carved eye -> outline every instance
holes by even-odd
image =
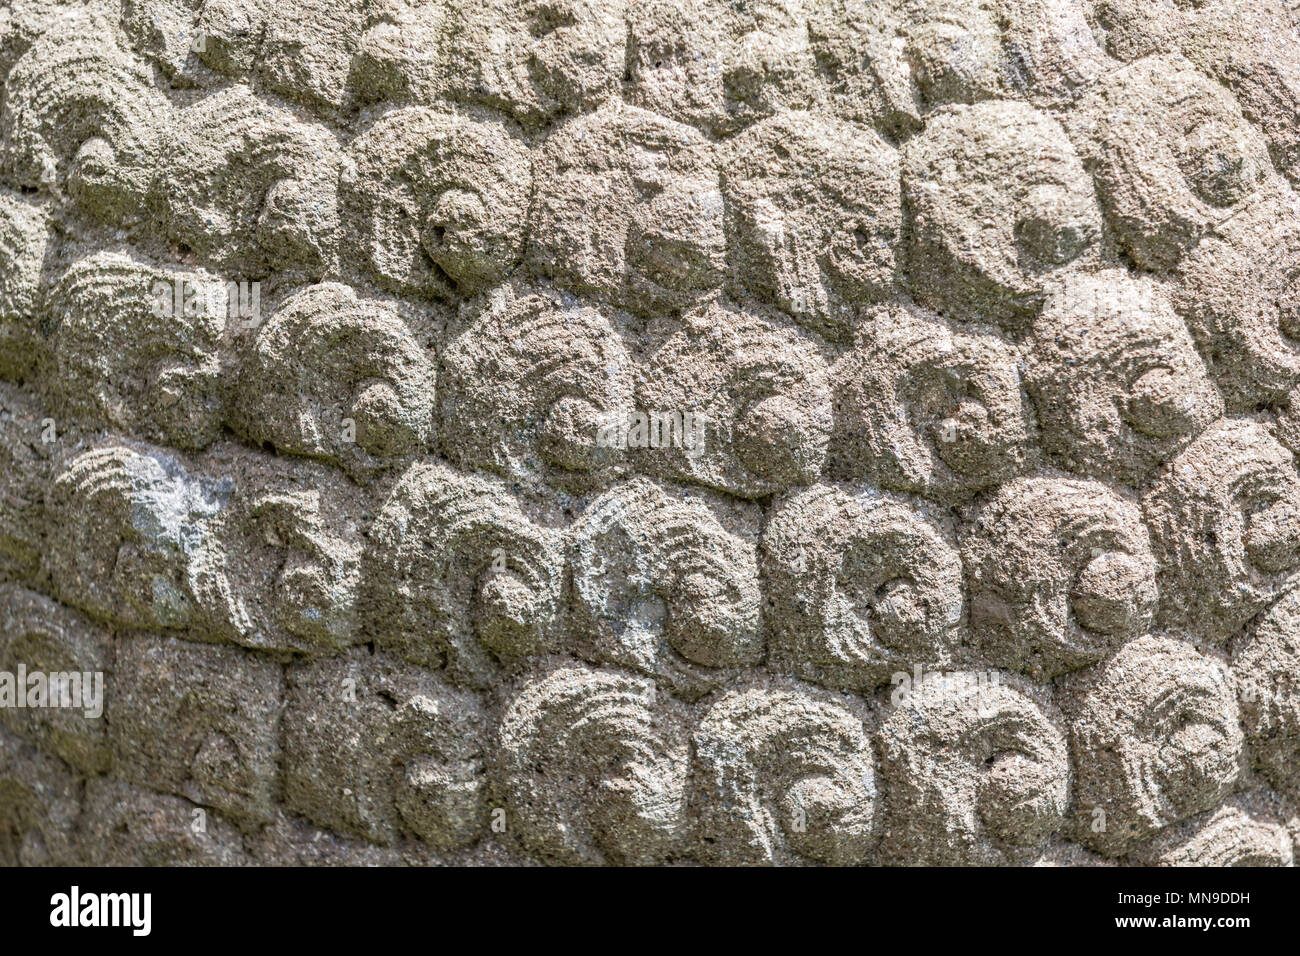
[[[990,754],[984,762],[984,768],[991,777],[1005,787],[1013,787],[1016,779],[1023,776],[1023,771],[1037,762],[1032,756],[1016,749],[999,749]]]
[[[502,653],[506,653],[529,640],[533,630],[533,615],[535,596],[526,581],[513,569],[501,567],[498,558],[481,578],[477,594],[476,618],[478,638],[484,646]]]

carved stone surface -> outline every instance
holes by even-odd
[[[377,284],[401,294],[448,298],[489,288],[510,273],[522,253],[526,209],[532,185],[528,148],[501,123],[479,122],[415,106],[387,114],[351,143],[347,166],[339,186],[354,228],[357,251]]]
[[[840,486],[820,485],[785,496],[774,505],[762,536],[762,568],[770,599],[766,607],[772,666],[825,686],[870,690],[919,663],[929,667],[951,665],[964,613],[960,557],[937,524],[902,500],[854,493]]]
[[[995,679],[997,674],[933,672],[913,685],[879,731],[884,797],[882,830],[892,836],[881,844],[885,862],[937,865],[997,864],[1020,860],[1041,848],[1047,837],[1059,828],[1067,805],[1069,768],[1064,737],[1033,700]]]
[[[1300,482],[1293,455],[1270,435],[1265,425],[1241,419],[1222,419],[1184,450],[1153,479],[1142,501],[1160,571],[1163,617],[1216,642],[1229,637],[1293,585],[1294,571],[1300,564]]]
[[[699,794],[700,835],[707,847],[706,862],[724,864],[789,863],[807,859],[843,866],[865,862],[873,845],[876,796],[872,744],[860,717],[841,707],[800,692],[754,689],[726,694],[713,705],[698,726],[694,738]]]
[[[96,425],[184,448],[202,448],[216,438],[222,421],[221,382],[218,349],[225,321],[226,289],[212,273],[152,266],[120,253],[102,252],[75,262],[62,271],[48,299],[53,327],[49,336],[52,367],[42,381],[48,386],[50,409],[62,419]],[[196,297],[176,312],[176,288],[196,290]]]
[[[1093,187],[1080,158],[1057,119],[1019,101],[989,100],[970,106],[954,106],[938,112],[903,149],[903,196],[911,215],[907,252],[912,289],[919,300],[956,320],[989,321],[1015,331],[1027,324],[1040,306],[1047,284],[1067,267],[1092,256],[1101,237],[1101,215]],[[1035,156],[1033,165],[1024,163],[1027,155]]]
[[[351,288],[342,284],[326,283],[306,288],[287,299],[261,329],[242,370],[242,379],[232,416],[239,430],[256,444],[270,443],[277,451],[311,457],[346,466],[360,467],[415,455],[431,446],[434,434],[436,368],[395,309],[382,303],[360,300]]]
[[[285,800],[290,809],[325,827],[391,846],[402,832],[446,850],[475,842],[484,826],[486,785],[484,717],[475,695],[446,686],[439,678],[415,666],[399,664],[362,650],[358,653],[288,668],[288,703],[284,719]]]
[[[1045,447],[1055,460],[1077,473],[1138,487],[1155,467],[1172,457],[1223,414],[1223,403],[1188,332],[1157,284],[1132,279],[1117,269],[1069,278],[1047,301],[1035,324],[1027,365],[1027,385],[1038,412]]]
[[[1106,75],[1083,98],[1069,119],[1072,137],[1094,173],[1098,191],[1118,245],[1142,268],[1153,270],[1171,269],[1198,241],[1235,211],[1273,171],[1261,133],[1248,123],[1232,94],[1179,55],[1152,55]]]
[[[569,563],[573,593],[572,633],[578,645],[589,642],[590,652],[599,661],[621,664],[672,680],[678,669],[733,667],[761,663],[764,650],[759,616],[761,595],[754,542],[728,532],[704,501],[677,496],[644,477],[616,487],[593,502],[570,529]]]
[[[1032,418],[1022,390],[1020,362],[1012,346],[992,331],[970,332],[919,310],[881,308],[863,322],[855,348],[843,355],[833,370],[836,420],[829,467],[846,479],[867,480],[882,487],[919,494],[950,505],[1012,477],[1026,468],[1033,437]]]
[[[1047,679],[1108,656],[1129,638],[1141,636],[1151,626],[1157,607],[1156,564],[1136,502],[1122,498],[1097,481],[1032,477],[1009,483],[979,509],[962,545],[970,592],[970,632],[983,654],[997,665]]]
[[[185,865],[1294,865],[1300,809],[1300,4],[1281,0],[0,0],[0,864]]]
[[[616,863],[645,864],[664,862],[680,851],[687,833],[687,745],[683,723],[662,710],[653,681],[580,667],[561,667],[524,685],[502,715],[497,743],[498,785],[506,809],[506,827],[515,829],[523,846],[550,862],[574,864]]]
[[[1162,635],[1137,638],[1083,677],[1077,690],[1068,699],[1071,724],[1071,752],[1076,767],[1075,810],[1078,839],[1100,852],[1114,855],[1176,823],[1215,806],[1229,793],[1240,772],[1243,738],[1236,699],[1225,665],[1181,640]]]

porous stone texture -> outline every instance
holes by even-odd
[[[1300,825],[1300,35],[1289,0],[0,0],[0,865],[1293,865]],[[100,679],[102,703],[64,699]]]

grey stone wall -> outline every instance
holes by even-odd
[[[1300,33],[1285,0],[164,0],[4,0],[0,12],[0,863],[191,864],[1291,864],[1300,828],[1300,405]]]

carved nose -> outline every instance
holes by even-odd
[[[534,597],[526,582],[511,570],[491,571],[478,590],[477,631],[480,642],[488,648],[503,652],[527,643],[531,631]]]
[[[463,190],[452,189],[441,194],[425,212],[420,227],[421,245],[428,257],[458,285],[471,293],[493,280],[506,265],[500,259],[514,255],[500,241],[486,219],[480,200],[473,193]]]
[[[947,416],[932,423],[930,430],[930,443],[941,459],[954,471],[965,474],[979,474],[995,465],[995,455],[1004,443],[986,405],[977,399],[968,397],[960,400]]]
[[[1029,846],[1041,841],[1057,826],[1064,810],[1067,781],[1058,771],[1053,761],[1040,759],[1020,752],[1008,752],[994,759],[980,789],[980,814],[987,827],[1002,840],[1012,845]]]
[[[914,650],[919,639],[927,634],[927,610],[914,583],[901,579],[897,579],[881,587],[872,606],[872,613],[875,635],[881,644],[899,651]]]
[[[570,471],[587,471],[596,469],[613,461],[616,455],[613,442],[602,440],[602,429],[617,420],[584,399],[565,397],[556,402],[548,412],[540,431],[540,449],[545,458],[552,463]]]

